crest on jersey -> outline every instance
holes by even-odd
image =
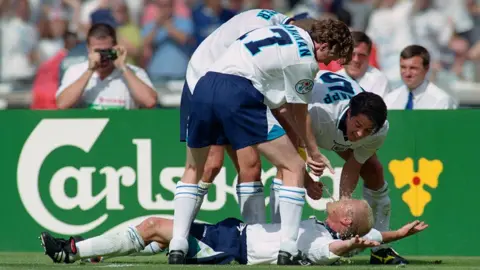
[[[296,83],[295,88],[296,92],[300,94],[305,94],[313,90],[314,83],[313,80],[305,79],[303,79]]]

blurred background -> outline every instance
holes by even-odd
[[[429,79],[453,96],[462,108],[480,107],[480,0],[0,0],[0,109],[22,108],[41,109],[55,109],[55,93],[64,70],[70,65],[86,59],[85,35],[93,21],[108,22],[116,27],[119,43],[127,48],[130,62],[145,69],[153,82],[159,95],[159,107],[174,108],[179,106],[186,67],[191,54],[202,40],[223,23],[239,12],[255,8],[272,9],[290,15],[306,12],[314,18],[331,17],[338,18],[350,26],[352,30],[365,31],[373,41],[374,45],[370,63],[381,70],[388,78],[391,90],[401,85],[399,69],[399,54],[402,49],[411,44],[420,44],[429,50],[432,60]],[[175,18],[175,27],[188,36],[184,43],[165,42],[149,37],[154,25],[168,16]],[[341,68],[333,63],[320,68],[336,71]]]

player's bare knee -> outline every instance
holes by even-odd
[[[206,163],[202,176],[202,180],[203,182],[212,183],[222,168],[223,162],[215,162],[217,161],[211,162],[210,161]]]
[[[244,183],[245,182],[251,182],[261,180],[261,163],[258,159],[258,161],[250,162],[240,167],[239,174],[238,178],[240,182]]]
[[[206,161],[205,165],[203,169],[202,178],[201,178],[203,182],[212,183],[222,168],[224,159],[224,152],[223,154],[224,149],[223,146],[211,146],[211,147],[208,153],[208,157]]]
[[[136,227],[137,230],[142,237],[145,242],[153,241],[152,240],[156,233],[157,226],[160,226],[159,222],[159,218],[151,217],[146,219]]]

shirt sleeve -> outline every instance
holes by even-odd
[[[382,146],[385,140],[388,130],[388,121],[385,126],[380,129],[377,134],[373,135],[373,137],[367,142],[359,147],[354,149],[354,152],[353,150],[355,160],[361,164],[364,164],[369,158],[375,154],[378,149]]]
[[[381,232],[373,228],[366,234],[366,235],[362,237],[362,238],[379,242],[380,244],[383,240],[383,238]]]
[[[276,13],[276,14],[272,16],[271,20],[273,25],[288,24],[292,19],[289,17],[281,13]]]
[[[312,95],[312,91],[314,86],[314,80],[315,76],[318,71],[318,65],[309,62],[300,64],[290,65],[283,69],[286,103],[293,103],[308,104],[311,99]]]
[[[319,144],[319,139],[323,133],[323,129],[322,124],[326,122],[322,116],[328,115],[328,111],[327,113],[322,107],[315,104],[310,104],[308,107],[308,111],[311,119],[313,131],[316,138],[317,144]]]
[[[331,243],[342,240],[336,240],[329,237],[321,237],[318,239],[316,239],[314,243],[308,251],[307,258],[313,262],[313,264],[320,265],[327,265],[332,263],[341,257],[330,251],[329,246]]]
[[[132,70],[134,70],[136,76],[143,82],[150,87],[155,89],[152,82],[151,81],[148,75],[145,70],[141,68],[136,67]]]
[[[86,70],[79,70],[76,65],[68,68],[65,72],[61,80],[61,83],[56,93],[56,97],[57,97],[67,88],[81,77],[85,71]]]

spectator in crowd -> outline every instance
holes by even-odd
[[[60,66],[59,81],[61,81],[66,70],[71,66],[88,60],[88,50],[86,41],[82,41],[69,51],[67,55],[63,60]],[[93,12],[90,16],[90,21],[94,24],[106,24],[114,28],[116,28],[118,25],[109,9],[100,9]]]
[[[451,17],[446,16],[434,6],[432,0],[416,0],[411,3],[410,10],[410,15],[407,21],[411,39],[411,44],[418,44],[425,47],[429,51],[431,58],[431,79],[436,80],[436,74],[443,69],[444,63],[452,62],[452,70],[457,76],[461,76],[462,71],[466,58],[468,50],[468,42],[459,35],[456,34],[459,24],[455,24]],[[453,61],[445,60],[446,52],[452,52],[454,55]],[[462,0],[450,1],[459,4],[462,2],[465,4]],[[469,31],[462,27],[460,31]],[[458,5],[449,5],[453,8]],[[453,9],[449,12],[456,12]],[[467,28],[471,29],[471,26]]]
[[[140,68],[126,63],[127,51],[123,46],[117,45],[117,41],[115,29],[107,24],[94,24],[90,29],[87,35],[88,56],[88,60],[70,67],[66,71],[56,95],[58,108],[63,109],[74,108],[113,109],[154,108],[157,102],[157,94],[152,84],[145,71]]]
[[[432,83],[428,81],[426,77],[430,67],[430,54],[424,47],[417,45],[410,45],[403,50],[400,55],[400,68],[402,80],[404,85],[390,92],[385,99],[388,109],[416,110],[423,109],[456,109],[457,105],[453,98],[444,91]]]
[[[474,22],[474,27],[470,33],[471,43],[472,41],[472,47],[469,51],[469,58],[473,60],[479,61],[479,71],[480,69],[480,0],[469,0],[467,1],[468,5],[468,10],[470,13]]]
[[[368,19],[373,7],[371,0],[351,0],[345,2],[344,7],[352,16],[352,28],[361,31],[365,31],[368,23]]]
[[[148,49],[152,50],[152,56],[146,67],[148,73],[154,82],[164,82],[170,80],[184,80],[185,74],[190,55],[188,45],[193,33],[193,25],[191,20],[183,17],[176,16],[173,11],[173,0],[156,0],[158,11],[155,21],[145,25],[142,31],[142,35],[144,38],[144,47]]]
[[[79,33],[78,33],[80,38],[81,38],[85,37],[91,25],[96,23],[92,21],[92,15],[95,11],[109,8],[109,1],[111,0],[82,0],[81,8],[80,12]]]
[[[192,14],[192,18],[195,28],[195,35],[196,45],[198,45],[209,35],[214,31],[221,25],[237,14],[235,12],[226,8],[222,4],[222,0],[204,0],[202,4],[195,8]]]
[[[366,91],[372,92],[384,98],[391,91],[388,83],[388,79],[381,71],[376,68],[371,66],[369,62],[372,46],[372,41],[364,32],[354,31],[352,35],[354,42],[354,49],[351,62],[344,66],[345,67],[337,72],[349,77],[358,82],[362,88]]]
[[[2,7],[3,11],[1,19],[0,30],[2,37],[0,40],[1,53],[0,64],[0,80],[6,81],[25,80],[31,80],[34,76],[38,59],[37,47],[38,41],[38,33],[34,25],[30,21],[30,9],[28,0],[3,0]]]
[[[49,59],[59,51],[64,48],[63,39],[67,31],[74,33],[78,32],[77,31],[79,19],[81,3],[80,0],[41,0],[40,6],[42,11],[39,21],[37,22],[37,26],[41,40],[38,46],[38,50],[40,63]]]
[[[141,56],[140,52],[142,44],[142,40],[140,28],[130,19],[129,9],[126,3],[126,0],[111,0],[111,7],[115,21],[119,24],[116,30],[117,31],[118,39],[119,44],[123,46],[127,49],[127,63],[138,65]]]
[[[62,48],[53,56],[39,66],[32,88],[32,98],[31,109],[57,109],[56,100],[56,92],[59,86],[58,74],[60,70],[60,65],[64,57],[67,55],[68,51],[77,45],[78,41],[76,34],[69,32],[65,32],[63,39],[64,48]]]
[[[143,26],[155,21],[158,16],[159,10],[157,2],[159,0],[146,0],[146,5],[143,10],[143,14],[141,20],[141,25]],[[185,18],[191,18],[191,7],[195,6],[196,0],[174,0],[173,3],[174,9],[173,13],[177,16]],[[137,1],[135,0],[129,0],[132,1]]]
[[[45,30],[38,45],[38,49],[39,59],[40,63],[46,61],[59,52],[64,46],[64,36],[68,28],[68,15],[64,10],[60,9],[49,9],[46,15]]]
[[[379,66],[389,80],[390,86],[394,88],[402,84],[400,76],[400,72],[398,62],[398,57],[403,48],[411,44],[409,32],[408,28],[406,24],[408,13],[407,5],[410,5],[409,1],[397,4],[397,0],[377,0],[372,13],[370,16],[367,28],[366,33],[377,47],[377,57]]]
[[[356,29],[351,28],[351,16],[349,12],[342,8],[340,8],[339,10],[338,8],[336,15],[332,14],[324,14],[320,19],[328,18],[329,17],[333,17],[333,19],[337,19],[345,23],[353,32]],[[322,64],[324,63],[319,63],[319,66],[320,70],[327,70],[331,71],[336,72],[342,69],[342,65],[341,61],[335,60],[337,61],[331,61],[328,65]],[[374,45],[375,44],[372,44],[370,52],[368,61],[370,66],[377,68],[378,64],[376,58],[376,49]],[[309,14],[307,13],[302,13],[297,15],[306,16],[302,14]]]

